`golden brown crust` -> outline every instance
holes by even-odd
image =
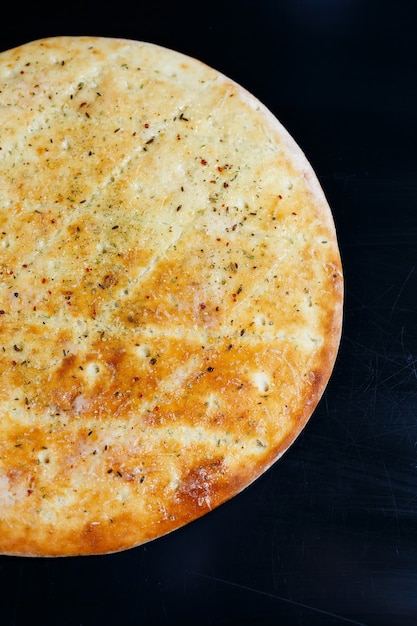
[[[0,54],[0,340],[0,553],[54,556],[115,552],[149,541],[192,521],[241,491],[280,457],[304,427],[324,391],[336,358],[342,326],[343,274],[331,212],[314,173],[294,141],[265,107],[238,85],[198,61],[154,45],[133,41],[87,37],[58,37],[29,43]]]

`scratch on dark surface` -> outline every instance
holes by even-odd
[[[13,624],[17,624],[17,620],[18,610],[20,605],[22,592],[23,574],[24,566],[22,563],[19,568],[19,577],[18,582],[16,586],[16,590],[14,608]]]
[[[366,623],[357,621],[307,604],[268,592],[257,589],[231,581],[220,578],[216,576],[211,576],[190,570],[188,573],[206,579],[229,586],[270,598],[282,602],[306,609],[310,611],[340,620],[341,623],[353,624],[357,626],[367,626]]]
[[[382,327],[376,325],[381,337],[377,348],[362,343],[348,336],[345,336],[345,342],[350,345],[357,355],[361,354],[363,359],[366,357],[367,374],[361,384],[361,391],[366,392],[372,389],[379,390],[383,387],[392,392],[399,388],[403,388],[407,384],[414,381],[417,376],[417,360],[410,349],[408,349],[405,343],[405,327],[401,326],[401,334],[398,339],[387,331],[383,331]],[[398,351],[387,352],[384,340],[388,338],[390,342],[397,341],[398,345]],[[415,392],[414,386],[410,391]],[[394,397],[392,397],[393,402],[396,402]]]
[[[415,270],[415,266],[413,266],[407,275],[400,288],[395,299],[393,304],[391,308],[390,317],[390,321],[395,310],[398,302],[408,282]]]

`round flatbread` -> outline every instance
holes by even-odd
[[[199,61],[157,45],[127,40],[84,36],[46,38],[0,53],[0,550],[1,554],[54,556],[98,554],[119,551],[155,539],[203,515],[240,492],[274,463],[297,437],[319,401],[334,366],[341,333],[343,285],[342,268],[331,212],[315,175],[299,147],[270,112],[241,86]]]

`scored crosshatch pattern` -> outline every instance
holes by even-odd
[[[0,549],[6,552],[88,553],[119,550],[159,536],[203,514],[244,488],[284,452],[304,425],[318,401],[331,372],[340,335],[342,295],[342,273],[331,214],[310,167],[286,133],[263,106],[234,83],[194,60],[152,45],[87,38],[37,42],[3,55],[0,73],[3,86],[0,101],[4,116],[0,136],[2,259],[1,302],[2,354],[0,469],[0,528],[13,525],[13,533],[4,533]]]

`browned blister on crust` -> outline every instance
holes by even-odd
[[[319,401],[334,367],[342,326],[343,277],[333,218],[318,181],[300,149],[271,113],[242,87],[205,65],[176,52],[147,43],[94,37],[58,37],[32,42],[0,55],[0,553],[50,556],[107,553],[129,548],[159,537],[203,515],[241,491],[274,463],[297,437]]]

